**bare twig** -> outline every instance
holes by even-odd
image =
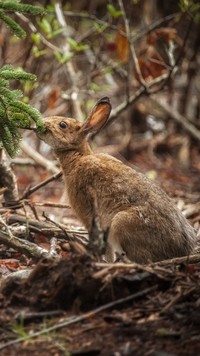
[[[128,296],[124,298],[121,298],[115,301],[108,303],[97,308],[80,316],[76,316],[64,319],[62,322],[45,329],[42,330],[31,334],[29,337],[31,339],[39,336],[68,326],[88,319],[93,317],[98,314],[104,311],[115,307],[125,303],[129,302],[138,298],[143,297],[156,290],[158,286],[156,285],[155,285],[138,292]],[[4,344],[4,345],[0,346],[0,350],[4,349],[12,345],[15,345],[26,340],[27,336],[26,337],[22,337],[11,341]]]
[[[196,285],[195,287],[191,287],[189,290],[185,291],[181,292],[183,291],[178,292],[168,303],[164,306],[158,314],[163,314],[165,313],[173,306],[179,301],[190,295],[195,291],[197,291]]]
[[[166,260],[165,260],[152,264],[152,266],[161,266],[174,265],[183,264],[181,263],[190,264],[199,263],[200,261],[200,253],[196,254],[187,256],[179,257]]]
[[[41,155],[36,151],[28,144],[24,141],[23,140],[20,144],[20,147],[24,153],[34,160],[38,164],[54,174],[59,172],[59,168],[57,168],[53,162],[48,160]]]
[[[164,271],[166,275],[171,275],[172,273],[171,271],[163,268],[162,271],[162,273],[159,272],[161,272],[160,268],[155,267],[150,265],[143,265],[133,262],[135,263],[120,263],[122,262],[112,263],[96,262],[93,264],[97,267],[104,268],[105,270],[106,271],[102,272],[103,270],[98,271],[93,274],[93,277],[96,278],[103,277],[101,276],[105,273],[106,274],[109,272],[107,271],[113,270],[128,269],[129,272],[131,269],[135,269],[139,270],[144,271],[157,276],[161,279],[165,279],[165,278],[163,274]]]
[[[60,229],[65,235],[67,239],[71,240],[71,237],[67,234],[66,230],[62,225],[57,222],[54,221],[50,218],[43,212],[43,214],[42,214],[45,219],[53,225],[54,225]]]
[[[46,185],[52,181],[57,179],[61,177],[62,176],[62,172],[60,170],[59,172],[50,177],[46,179],[40,183],[31,188],[32,187],[28,187],[25,191],[20,199],[21,200],[25,199],[33,193],[42,187]]]
[[[34,206],[42,206],[40,207],[44,206],[47,207],[60,208],[71,209],[71,207],[69,205],[65,204],[50,202],[32,202],[31,200],[31,204]],[[28,200],[24,200],[24,203],[29,205],[30,201]]]
[[[151,32],[165,23],[170,21],[176,18],[177,16],[182,15],[180,12],[176,12],[176,13],[171,14],[167,16],[157,20],[150,24],[150,25],[147,26],[146,25],[144,30],[140,30],[136,32],[138,33],[134,36],[133,41],[134,39],[134,43],[135,42],[141,38],[145,35],[147,35],[151,33]]]
[[[199,141],[200,141],[200,131],[187,119],[185,117],[178,113],[178,111],[170,106],[169,104],[162,102],[159,100],[154,96],[153,95],[150,99],[158,106],[170,117],[183,127],[186,131],[190,133],[190,135]]]
[[[108,22],[103,19],[100,19],[96,16],[92,14],[88,14],[83,12],[78,12],[68,11],[64,10],[63,12],[64,16],[69,17],[71,17],[83,19],[87,19],[95,22],[106,27],[115,31],[119,31],[119,27]],[[139,32],[134,36],[134,42],[136,41],[145,35],[149,34],[151,32],[155,29],[159,27],[163,24],[172,20],[177,17],[181,13],[177,12],[157,20],[148,26],[147,27],[146,25],[144,30],[137,31]],[[48,13],[54,13],[54,11],[48,9]],[[123,31],[120,31],[120,33],[126,35]]]
[[[54,237],[52,238],[51,238],[50,242],[50,246],[49,257],[56,258],[57,258],[58,255],[56,251],[57,244],[56,243],[57,241],[55,237]]]
[[[168,75],[161,85],[160,87],[155,90],[150,93],[152,94],[157,93],[157,92],[162,90],[170,80],[173,76],[177,69],[177,67],[181,60],[182,56],[183,53],[186,45],[187,40],[193,24],[193,18],[191,18],[185,34],[183,41],[183,43],[181,47],[177,57],[173,65],[169,68],[169,72]]]
[[[0,243],[2,243],[9,247],[11,247],[23,253],[28,256],[33,257],[37,259],[44,258],[55,258],[59,257],[55,250],[54,246],[55,244],[53,240],[50,250],[50,252],[47,250],[38,246],[35,244],[23,239],[14,236],[10,228],[3,219],[1,215],[0,216],[0,226],[2,226],[5,231],[0,231]],[[28,218],[24,218],[26,223],[27,219]]]
[[[129,44],[132,57],[137,75],[140,83],[144,88],[145,91],[147,88],[146,82],[145,81],[142,75],[138,61],[138,60],[133,43],[131,40],[131,36],[129,24],[128,19],[127,19],[124,7],[123,2],[122,0],[118,0],[119,6],[121,11],[122,11],[126,32],[127,39]]]
[[[79,93],[78,87],[78,83],[77,72],[74,67],[71,61],[66,62],[66,66],[71,84],[72,88],[72,92],[71,97],[74,110],[74,115],[78,120],[82,121],[83,117],[80,103],[78,97],[78,91]],[[65,20],[64,16],[60,2],[56,2],[55,5],[55,10],[58,21],[61,26],[66,37],[65,40],[65,44],[62,49],[63,52],[66,53],[70,52],[70,46],[68,42],[67,43],[66,38],[70,36],[69,29]]]
[[[125,110],[137,100],[144,94],[146,94],[146,88],[145,88],[141,86],[136,92],[134,95],[130,96],[128,101],[126,100],[119,105],[113,110],[112,111],[109,119],[107,125],[112,123],[118,116],[119,114]],[[148,87],[148,89],[156,85],[161,83],[167,78],[168,74],[164,74],[152,80],[151,82],[147,83]]]
[[[31,232],[35,232],[40,233],[48,237],[55,237],[61,239],[67,240],[67,241],[71,240],[76,241],[80,243],[85,244],[89,241],[88,240],[87,238],[88,234],[85,230],[81,231],[77,229],[70,229],[66,226],[62,224],[58,224],[64,229],[65,229],[65,233],[60,228],[53,228],[51,224],[42,221],[32,220],[34,219],[29,219],[29,229]],[[15,214],[13,214],[9,216],[7,220],[8,224],[14,224],[19,223],[20,225],[21,226],[26,223],[26,217]],[[20,236],[24,233],[20,229],[19,232],[18,232]],[[66,234],[67,232],[67,236],[66,238]],[[11,230],[13,229],[12,227]]]
[[[30,20],[30,18],[28,18],[22,14],[20,13],[16,13],[18,17],[28,25],[30,29],[33,33],[38,33],[38,31],[36,27],[34,25]],[[49,41],[40,33],[40,38],[41,42],[54,51],[57,51],[62,53],[62,50],[58,47],[53,44]]]

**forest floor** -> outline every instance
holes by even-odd
[[[35,265],[35,261],[21,253],[17,252],[2,245],[0,253],[1,257],[1,274],[5,276],[9,273],[29,269],[34,269],[25,281],[13,277],[3,288],[0,297],[0,319],[1,323],[0,342],[0,355],[19,355],[86,355],[149,355],[160,356],[183,355],[200,355],[200,259],[177,261],[173,264],[169,261],[143,266],[136,264],[129,264],[117,263],[113,265],[107,265],[99,262],[87,254],[78,254],[73,251],[69,252],[62,250],[63,260],[43,260]],[[134,163],[149,173],[156,169],[160,183],[182,208],[189,217],[192,223],[198,227],[200,215],[199,200],[200,195],[198,150],[193,149],[190,169],[181,168],[172,157],[163,157],[162,164],[158,170],[157,161],[150,161],[144,150],[134,156]],[[34,184],[46,176],[42,170],[34,175],[34,168],[25,171],[18,168],[16,172],[18,177],[18,183],[21,190],[29,183]],[[50,184],[49,188],[33,194],[32,201],[36,200],[45,201],[49,200],[56,201],[55,187],[62,189],[62,184],[61,180]],[[31,234],[32,240],[42,247],[49,246],[49,238],[36,232]],[[8,212],[8,218],[13,214]]]

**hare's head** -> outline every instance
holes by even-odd
[[[96,132],[102,128],[106,122],[109,116],[111,109],[111,105],[108,97],[104,97],[97,102],[87,119],[83,124],[73,119],[58,116],[54,116],[48,117],[44,119],[45,129],[43,133],[38,133],[38,137],[51,146],[55,150],[61,151],[74,150],[78,149],[83,143],[90,133]]]

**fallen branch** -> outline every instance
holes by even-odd
[[[29,219],[28,221],[29,231],[31,232],[40,233],[48,237],[55,237],[59,239],[63,239],[69,241],[71,240],[76,241],[83,244],[87,243],[87,237],[88,233],[84,230],[85,231],[74,230],[68,229],[65,225],[61,225],[65,231],[65,233],[59,228],[54,228],[50,223]],[[26,217],[15,214],[13,214],[8,217],[7,222],[9,224],[14,224],[19,223],[20,225],[20,229],[22,224],[26,225],[27,221]],[[12,228],[16,229],[16,225]],[[18,232],[21,233],[20,231]]]
[[[9,234],[4,232],[0,231],[0,243],[1,243],[10,248],[12,248],[28,256],[28,257],[32,257],[36,259],[47,258],[49,258],[49,251],[45,249],[40,247],[35,244],[23,239],[17,237],[13,235],[12,234],[12,238],[10,238]]]
[[[34,206],[44,207],[42,206],[49,207],[58,208],[67,209],[71,209],[71,207],[69,205],[65,204],[50,202],[51,201],[45,202],[37,202],[33,201],[33,202],[28,200],[24,200],[23,202],[28,205],[30,204]]]
[[[121,298],[115,301],[108,303],[97,308],[80,316],[77,316],[64,319],[62,322],[37,332],[33,333],[29,335],[29,339],[31,339],[65,327],[72,325],[76,323],[81,322],[93,317],[98,314],[104,311],[109,309],[120,305],[131,301],[149,294],[151,292],[156,290],[158,286],[156,285],[155,285],[138,292],[130,295],[124,298]],[[22,337],[11,341],[4,344],[4,345],[0,346],[0,350],[4,349],[9,346],[18,344],[19,343],[27,340],[27,335],[24,337]]]
[[[187,256],[179,257],[170,259],[157,262],[156,262],[150,265],[153,266],[159,266],[176,265],[184,263],[187,264],[192,264],[199,263],[200,261],[200,253],[196,254]]]
[[[170,308],[176,304],[181,300],[185,298],[191,294],[195,291],[197,291],[196,287],[197,286],[193,287],[188,290],[183,292],[182,290],[175,295],[160,311],[160,312],[157,313],[159,314],[163,314],[167,313]]]
[[[30,257],[33,257],[37,259],[44,258],[52,258],[52,253],[45,249],[40,247],[35,244],[17,237],[13,235],[11,230],[7,224],[5,222],[1,216],[0,217],[0,226],[2,226],[5,231],[5,232],[1,230],[0,233],[0,243],[2,243],[7,246],[13,248],[18,251]],[[54,259],[55,257],[55,252],[54,254]]]

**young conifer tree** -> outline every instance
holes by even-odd
[[[19,90],[14,90],[10,89],[10,80],[29,80],[33,81],[36,80],[36,76],[32,74],[28,73],[21,69],[16,69],[9,65],[5,65],[0,70],[0,150],[3,146],[10,156],[13,157],[16,153],[21,136],[19,129],[22,128],[29,128],[33,120],[35,122],[37,127],[42,130],[42,125],[41,116],[38,110],[27,104],[23,103],[20,99],[24,94]],[[14,33],[18,37],[22,39],[26,37],[26,33],[20,25],[12,18],[12,14],[16,12],[33,15],[41,15],[45,13],[45,11],[43,7],[21,3],[20,0],[0,0],[0,18]]]

